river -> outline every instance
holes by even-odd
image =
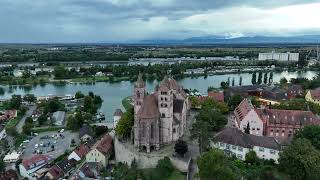
[[[8,86],[4,87],[5,89],[5,94],[0,95],[0,99],[6,99],[11,97],[11,95],[16,94],[25,95],[23,94],[30,93],[36,96],[45,96],[49,94],[55,95],[59,95],[74,94],[78,91],[82,91],[83,93],[87,93],[91,91],[98,95],[100,95],[104,101],[100,111],[106,114],[107,121],[113,121],[113,113],[115,109],[120,107],[123,109],[121,103],[122,99],[128,96],[131,96],[133,91],[133,83],[129,81],[123,81],[115,83],[103,82],[99,82],[92,84],[67,84],[63,86],[57,86],[52,84],[48,84],[44,86],[37,85],[37,86],[30,88],[17,87],[9,88]],[[242,85],[250,85],[251,83],[252,74],[248,73],[238,73],[240,74],[235,74],[213,75],[206,78],[202,77],[194,78],[189,77],[177,81],[185,88],[190,88],[199,90],[200,93],[205,94],[207,93],[207,88],[210,86],[216,87],[220,87],[220,81],[227,81],[229,76],[231,82],[234,77],[235,81],[235,85],[238,85],[240,76],[242,77]],[[296,72],[290,72],[285,71],[281,72],[273,72],[273,81],[278,83],[280,79],[284,77],[288,79],[300,77],[304,77],[310,79],[314,77],[318,73],[314,71]],[[146,87],[149,92],[152,92],[154,88],[158,83],[156,80],[152,82],[146,82]]]

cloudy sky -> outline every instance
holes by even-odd
[[[311,34],[320,34],[320,1],[308,0],[0,0],[0,42],[19,42],[23,43],[60,42],[123,42],[150,39],[182,39],[192,37],[219,35],[230,37],[262,35],[283,36]]]

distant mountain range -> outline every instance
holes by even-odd
[[[137,42],[137,43],[146,44],[259,44],[282,43],[286,44],[295,43],[293,44],[300,43],[319,43],[320,41],[320,35],[304,35],[302,36],[286,36],[288,37],[282,36],[251,36],[253,37],[246,36],[242,37],[232,38],[221,36],[212,36],[194,37],[181,40],[149,40],[145,40]]]

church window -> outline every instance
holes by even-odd
[[[165,117],[165,113],[163,113],[162,112],[161,117]]]
[[[163,97],[161,97],[161,101],[163,101]]]
[[[142,125],[142,137],[145,137],[145,135],[146,131],[145,133],[146,129],[144,122]]]
[[[136,93],[136,94],[138,98],[140,98],[140,94],[138,90]]]
[[[151,124],[151,138],[154,138],[154,126],[155,125]]]
[[[167,95],[167,92],[162,91],[161,94],[163,95]]]
[[[165,101],[167,101],[167,98],[165,96]]]
[[[173,128],[173,133],[176,133],[176,128]]]

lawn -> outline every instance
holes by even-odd
[[[22,117],[17,116],[16,118],[9,120],[5,127],[6,127],[6,129],[10,128],[14,128],[19,122],[21,118]]]
[[[170,176],[165,178],[160,176],[162,175],[160,174],[155,170],[157,169],[143,169],[142,172],[144,173],[142,173],[145,178],[148,179],[165,180],[184,180],[186,179],[186,175],[185,175],[181,172],[179,170],[175,169]]]

